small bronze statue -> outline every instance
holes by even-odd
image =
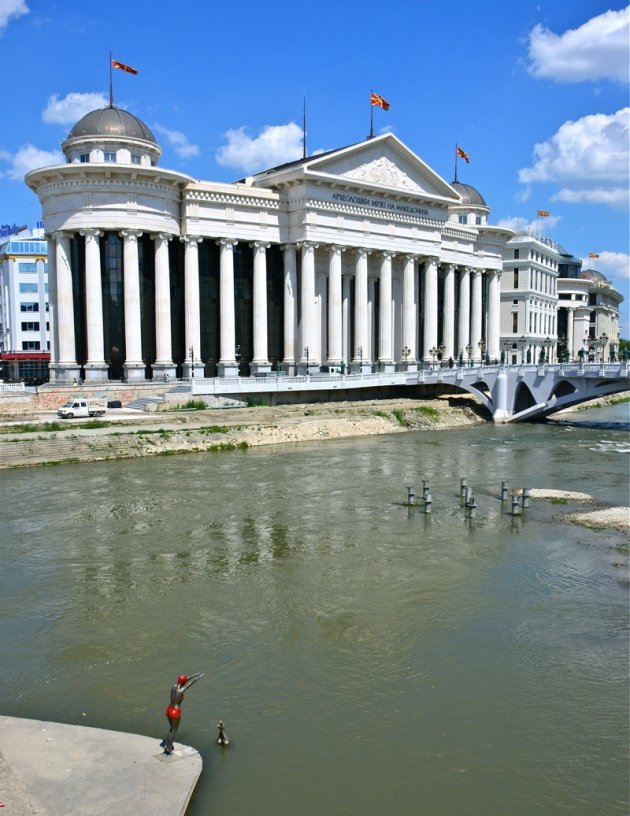
[[[220,745],[225,746],[229,745],[229,740],[224,730],[224,724],[221,720],[217,726],[219,733],[217,743]]]
[[[170,695],[170,704],[165,711],[169,724],[169,731],[166,737],[160,744],[163,748],[165,754],[171,754],[174,749],[174,742],[181,719],[181,704],[184,698],[184,693],[187,689],[204,676],[203,673],[196,673],[190,676],[184,675],[180,675],[177,680],[176,684],[172,687]]]

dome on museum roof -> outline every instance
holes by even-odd
[[[111,136],[134,139],[139,139],[157,144],[156,140],[149,128],[139,119],[127,111],[113,106],[95,110],[87,114],[75,124],[69,134],[68,139],[84,137],[106,137]]]
[[[476,189],[470,185],[455,181],[450,185],[461,195],[463,205],[478,206],[488,207],[484,199]]]

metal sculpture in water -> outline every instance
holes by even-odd
[[[181,719],[181,704],[184,698],[184,692],[205,675],[202,673],[196,673],[190,676],[184,675],[180,675],[177,680],[176,684],[171,688],[170,697],[170,704],[166,709],[165,713],[169,723],[169,730],[167,736],[160,744],[163,748],[165,754],[172,754],[174,747],[174,742]]]

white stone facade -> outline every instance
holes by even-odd
[[[500,283],[505,243],[514,233],[487,224],[488,207],[472,208],[466,223],[459,223],[467,209],[460,195],[392,134],[283,166],[233,184],[198,181],[156,166],[159,148],[144,140],[121,136],[114,159],[103,160],[112,135],[75,136],[64,144],[69,163],[30,172],[26,180],[42,201],[53,286],[51,302],[56,328],[52,345],[51,378],[68,382],[79,376],[94,381],[123,378],[132,381],[169,376],[264,374],[274,368],[291,372],[328,366],[358,371],[389,370],[461,357],[498,359],[500,355]],[[142,156],[140,163],[127,163],[127,153]]]

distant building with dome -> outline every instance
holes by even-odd
[[[121,380],[136,382],[167,377],[264,375],[273,370],[295,374],[325,366],[333,370],[364,371],[416,370],[420,364],[441,360],[500,358],[500,284],[505,246],[514,232],[488,224],[490,208],[475,188],[457,181],[450,185],[391,132],[341,149],[289,162],[230,184],[195,179],[159,166],[161,151],[150,129],[135,116],[112,105],[87,114],[72,129],[62,146],[67,163],[30,171],[25,180],[41,201],[48,245],[51,322],[51,380],[58,382]]]

